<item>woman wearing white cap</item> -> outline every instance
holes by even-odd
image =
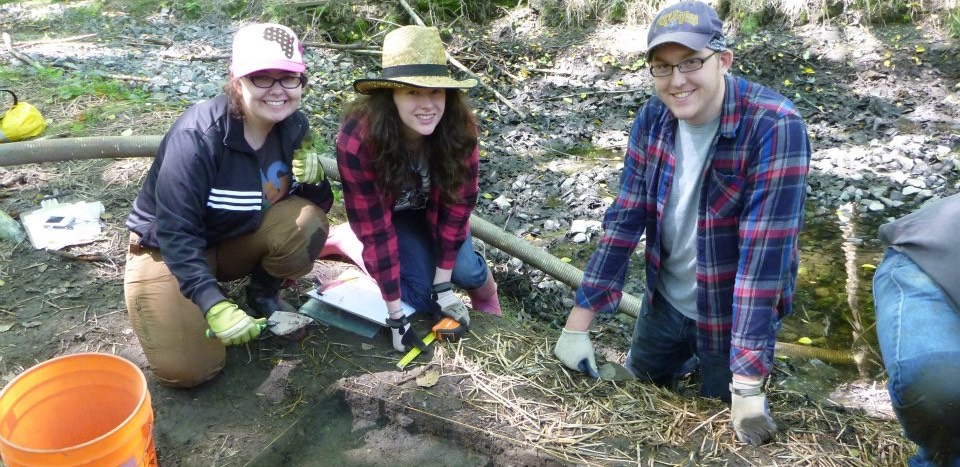
[[[364,267],[377,282],[389,310],[394,348],[403,350],[416,342],[400,306],[401,300],[419,311],[432,311],[437,319],[445,315],[458,321],[464,331],[469,325],[468,309],[452,289],[453,283],[469,292],[473,309],[501,315],[496,284],[483,257],[473,250],[468,221],[477,201],[479,149],[477,139],[477,125],[462,90],[476,86],[475,79],[457,80],[450,77],[444,49],[436,27],[404,26],[389,33],[384,37],[381,78],[356,80],[354,87],[362,96],[348,105],[337,142],[337,158],[343,186],[344,203],[351,229],[359,239]]]
[[[293,30],[278,24],[252,24],[238,30],[233,39],[230,78],[222,95],[189,108],[165,135],[126,223],[131,232],[124,282],[125,298],[130,318],[155,376],[166,386],[192,387],[213,378],[225,365],[225,346],[246,343],[260,334],[270,313],[290,307],[278,297],[284,278],[297,278],[309,272],[326,239],[328,227],[327,214],[333,199],[329,182],[323,178],[316,153],[311,151],[307,118],[298,110],[306,78],[301,44]],[[248,277],[245,311],[226,296],[219,282]]]

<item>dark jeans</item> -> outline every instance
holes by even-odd
[[[729,353],[713,354],[697,351],[697,331],[696,321],[685,316],[653,291],[655,295],[652,308],[645,299],[637,319],[631,344],[627,357],[626,366],[639,379],[649,381],[661,386],[674,387],[687,362],[695,357],[701,372],[701,395],[730,401],[729,385],[732,378],[729,362]]]
[[[419,312],[431,309],[431,292],[437,264],[433,238],[428,229],[424,211],[405,211],[394,213],[392,220],[397,235],[400,260],[401,288],[402,300]],[[486,282],[488,275],[488,267],[484,258],[473,249],[472,238],[468,231],[466,239],[459,250],[453,271],[451,282],[462,289],[469,290],[480,288]]]

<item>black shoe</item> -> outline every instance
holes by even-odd
[[[247,306],[255,318],[268,317],[278,310],[291,311],[296,311],[296,309],[278,297],[284,279],[275,277],[266,272],[261,266],[257,266],[251,274],[248,284],[245,289]]]

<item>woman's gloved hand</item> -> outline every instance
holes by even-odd
[[[212,306],[205,317],[210,327],[208,334],[210,338],[210,331],[226,346],[244,344],[257,337],[267,325],[267,318],[254,319],[229,300],[223,300]]]
[[[763,380],[753,381],[745,381],[734,378],[730,386],[731,394],[731,410],[734,429],[737,437],[740,441],[754,446],[758,446],[770,440],[777,431],[777,426],[771,416],[766,396],[762,390]]]
[[[320,160],[319,149],[314,145],[315,138],[305,139],[301,147],[294,152],[292,163],[292,172],[295,178],[299,183],[310,184],[317,184],[324,180],[324,172]]]
[[[433,289],[432,298],[437,305],[440,313],[453,319],[468,328],[470,323],[469,309],[457,295],[452,290],[452,284],[448,282],[438,284],[434,284]]]

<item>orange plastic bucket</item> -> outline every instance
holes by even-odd
[[[12,380],[0,393],[0,456],[8,467],[29,466],[158,466],[153,440],[153,414],[150,396],[143,373],[131,362],[111,354],[81,353],[54,358],[34,366]]]

